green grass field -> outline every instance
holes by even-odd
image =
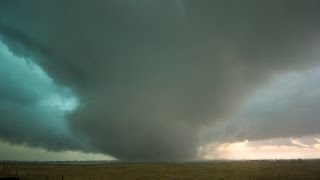
[[[320,179],[320,160],[291,160],[286,161],[283,160],[279,161],[216,161],[208,162],[186,163],[122,163],[81,164],[73,163],[74,164],[40,163],[13,163],[5,164],[5,166],[10,168],[13,174],[18,170],[18,176],[22,179],[26,179],[28,173],[28,180],[61,180],[63,175],[64,180],[85,180],[120,179],[147,180],[183,179],[187,180],[198,179],[236,179],[291,179]]]

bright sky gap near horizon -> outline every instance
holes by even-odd
[[[180,161],[226,159],[265,159],[320,158],[320,23],[320,3],[316,0],[269,1],[203,0],[172,0],[104,1],[96,0],[42,1],[2,0],[0,4],[0,160],[33,160],[37,161],[76,160],[166,161]]]

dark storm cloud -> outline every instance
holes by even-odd
[[[39,1],[10,1],[1,1],[0,18],[0,32],[4,41],[9,45],[11,51],[17,54],[29,54],[58,84],[70,87],[80,99],[81,104],[77,111],[69,116],[69,124],[75,136],[86,141],[100,151],[124,160],[187,160],[195,157],[200,130],[209,123],[225,117],[233,113],[249,93],[269,79],[272,74],[293,70],[301,70],[317,63],[317,60],[308,57],[309,46],[314,42],[314,37],[319,36],[319,27],[318,23],[320,4],[316,1],[168,1]]]

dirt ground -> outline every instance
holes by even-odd
[[[84,163],[78,162],[66,163],[31,163],[3,162],[0,165],[9,169],[11,174],[17,173],[20,179],[37,180],[92,180],[99,180],[112,179],[125,180],[129,179],[138,180],[162,180],[173,179],[177,180],[210,179],[228,179],[232,180],[241,179],[291,179],[320,179],[320,160],[274,160],[272,161],[261,160],[257,161],[221,161],[203,162],[181,163],[109,163],[105,162],[95,163]]]

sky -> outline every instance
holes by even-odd
[[[215,159],[243,159],[320,158],[320,85],[318,81],[320,77],[320,3],[316,0],[301,1],[297,0],[196,0],[109,0],[71,0],[67,1],[57,0],[1,0],[0,5],[0,160],[92,160],[149,161],[183,161]]]

